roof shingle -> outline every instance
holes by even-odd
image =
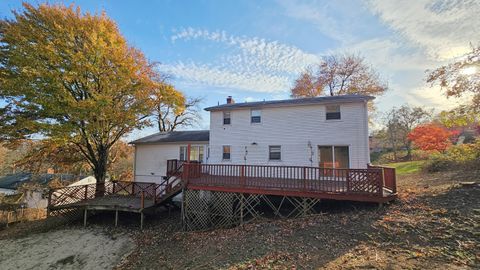
[[[334,103],[345,103],[367,101],[374,99],[374,96],[360,95],[342,95],[338,96],[327,96],[307,98],[297,98],[281,100],[262,101],[256,102],[249,102],[228,104],[224,104],[216,106],[205,108],[206,111],[213,111],[229,109],[247,108],[268,107],[290,106],[299,105],[323,104]]]
[[[193,131],[179,131],[165,132],[161,132],[132,141],[130,144],[154,144],[158,143],[179,142],[198,142],[209,141],[209,130],[197,130]]]

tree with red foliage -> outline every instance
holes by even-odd
[[[457,135],[457,131],[452,131],[440,125],[433,123],[428,124],[420,125],[413,129],[408,135],[408,139],[412,141],[416,146],[422,150],[427,151],[445,151],[452,143],[451,138],[456,135]]]

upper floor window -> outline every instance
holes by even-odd
[[[337,120],[341,119],[340,105],[327,105],[326,108],[326,120]]]
[[[251,110],[251,123],[261,123],[261,110]]]
[[[222,156],[223,160],[230,160],[231,158],[231,151],[230,146],[226,145],[224,145],[223,148],[223,152]]]
[[[269,146],[269,160],[281,160],[281,146],[277,145],[275,146]]]
[[[229,112],[225,111],[227,112],[223,112],[223,124],[226,125],[230,125],[231,123],[231,112],[227,111]]]

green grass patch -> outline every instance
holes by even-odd
[[[383,164],[386,166],[392,167],[396,168],[396,174],[399,175],[411,174],[412,173],[420,172],[425,161],[410,161],[406,162],[402,162]]]

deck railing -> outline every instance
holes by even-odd
[[[392,193],[396,193],[397,192],[396,187],[396,175],[395,168],[383,166],[369,164],[368,166],[369,170],[371,168],[381,169],[383,173],[383,186],[388,189],[392,191]]]
[[[168,177],[172,176],[177,173],[178,173],[180,168],[181,168],[184,161],[179,160],[175,159],[170,159],[172,160],[167,160],[167,167],[166,176]]]
[[[143,205],[145,200],[153,200],[154,204],[170,187],[170,183],[166,180],[160,184],[145,182],[121,181],[106,181],[103,186],[95,183],[76,186],[69,186],[51,190],[49,194],[48,203],[49,207],[55,207],[77,203],[86,200],[92,199],[99,196],[108,196],[112,195],[119,196],[128,196],[141,198],[141,204]]]
[[[290,166],[241,165],[209,164],[201,164],[183,163],[183,169],[182,178],[187,185],[206,186],[227,187],[238,188],[248,190],[283,190],[287,191],[312,192],[372,195],[373,196],[383,196],[384,179],[384,170],[380,168],[356,169],[339,169],[312,167]]]
[[[167,160],[167,170],[166,175],[167,177],[174,176],[178,176],[182,174],[183,168],[182,164],[188,161],[179,160],[175,159],[169,159],[171,160]],[[196,161],[189,161],[189,163],[200,163],[202,162]]]

